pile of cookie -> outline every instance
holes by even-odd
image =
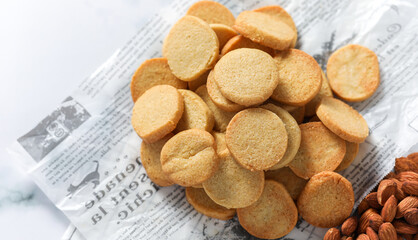
[[[281,6],[268,6],[240,13],[236,19],[226,7],[216,2],[201,1],[194,4],[188,9],[187,14],[176,22],[165,39],[162,47],[163,57],[147,60],[139,67],[132,78],[131,89],[134,104],[132,116],[132,126],[142,139],[141,159],[150,179],[160,186],[176,184],[186,187],[186,199],[196,210],[208,216],[225,220],[238,215],[239,223],[251,234],[260,238],[274,239],[288,234],[295,226],[299,215],[313,225],[325,228],[338,226],[350,215],[354,204],[354,196],[351,183],[335,171],[341,171],[349,166],[358,152],[359,144],[365,140],[369,133],[367,123],[359,113],[340,99],[353,102],[365,100],[375,92],[380,82],[377,57],[370,49],[357,45],[348,45],[332,53],[327,66],[327,78],[315,60],[308,54],[295,48],[297,41],[297,30],[291,17]]]

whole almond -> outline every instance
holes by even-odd
[[[389,197],[396,194],[397,187],[397,183],[394,181],[390,179],[385,179],[380,182],[377,192],[377,200],[380,205],[383,206]]]
[[[360,234],[357,238],[357,240],[370,240],[370,238],[365,234]]]
[[[404,216],[405,212],[409,209],[418,207],[418,197],[413,196],[409,196],[405,198],[400,202],[399,203],[397,207],[397,212],[395,218],[400,218]]]
[[[368,209],[370,208],[370,207],[366,199],[364,198],[360,203],[357,209],[357,212],[359,216],[363,213]]]
[[[418,181],[404,181],[402,184],[402,188],[401,188],[404,193],[410,195],[418,196]]]
[[[358,228],[357,230],[358,234],[367,232],[366,231],[366,229],[369,225],[369,220],[372,215],[378,214],[376,210],[372,208],[367,209],[362,215],[359,220]]]
[[[418,164],[417,162],[413,160],[413,156],[411,155],[410,154],[411,158],[409,156],[407,157],[396,158],[395,163],[395,172],[398,173],[407,171],[411,171],[415,172],[418,171]]]
[[[380,227],[378,233],[379,239],[382,240],[393,240],[397,239],[397,234],[396,230],[392,224],[390,223],[383,223]]]
[[[367,227],[366,231],[366,235],[371,239],[369,240],[379,240],[379,238],[377,234],[371,227]]]
[[[395,217],[397,209],[398,202],[396,197],[392,195],[386,202],[382,209],[381,214],[383,222],[392,222]]]
[[[341,238],[340,231],[338,229],[334,228],[330,228],[326,233],[323,239],[324,240],[340,240]]]
[[[407,223],[413,225],[418,225],[418,209],[416,208],[412,208],[405,211],[404,217]]]
[[[383,222],[382,217],[378,214],[372,214],[369,219],[369,228],[370,226],[373,230],[378,231],[380,226],[384,223]]]
[[[407,181],[418,181],[418,173],[417,173],[410,171],[405,171],[407,172],[402,172],[396,175],[396,178],[400,181],[402,182]]]
[[[397,233],[400,234],[417,234],[418,232],[418,226],[414,226],[407,223],[401,220],[394,220],[392,223],[395,228]]]
[[[382,207],[379,203],[377,197],[377,192],[371,192],[373,193],[369,193],[365,198],[370,207],[374,208],[375,209],[381,209]]]
[[[395,178],[391,179],[397,183],[397,190],[395,195],[398,200],[400,201],[404,199],[407,195],[403,192],[402,187],[402,182],[401,182],[397,179],[393,179]]]
[[[413,161],[418,163],[418,152],[414,152],[416,153],[412,153],[407,156],[407,158]]]
[[[350,236],[356,230],[358,225],[358,221],[357,217],[353,216],[351,217],[350,217],[344,221],[341,227],[341,231],[342,235]]]

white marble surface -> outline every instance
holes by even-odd
[[[78,0],[66,1],[44,0],[1,0],[0,5],[0,153],[0,219],[1,239],[17,240],[26,239],[41,240],[60,239],[69,223],[68,219],[52,204],[32,181],[15,163],[11,161],[6,149],[14,140],[28,131],[40,120],[54,109],[86,77],[98,67],[140,27],[142,23],[160,9],[162,5],[169,3],[169,0],[123,0],[119,1],[105,0]]]

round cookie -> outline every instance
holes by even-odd
[[[206,193],[203,188],[195,188],[187,187],[185,191],[187,201],[193,206],[195,210],[209,217],[210,217],[222,220],[228,220],[234,217],[236,213],[236,209],[229,209],[224,207],[217,204],[211,199],[209,197]]]
[[[176,128],[177,132],[178,132],[193,128],[200,129],[211,132],[214,125],[214,117],[211,111],[207,105],[202,99],[202,98],[195,93],[189,90],[180,89],[178,90],[183,97],[184,103],[184,111],[182,116],[178,123]]]
[[[346,142],[346,153],[342,161],[339,166],[335,169],[335,172],[339,172],[344,170],[349,167],[356,157],[359,150],[359,144],[357,143]]]
[[[261,106],[261,107],[270,111],[276,114],[284,123],[288,138],[288,142],[287,149],[284,155],[280,161],[276,164],[269,169],[271,170],[278,169],[288,165],[293,159],[298,151],[300,145],[301,139],[301,132],[298,124],[294,118],[285,110],[273,104],[269,103]]]
[[[347,141],[352,142],[360,143],[364,141],[369,134],[369,129],[366,120],[354,109],[350,106],[343,102],[334,98],[326,97],[322,99],[320,104],[317,109],[317,115],[324,125],[337,135]]]
[[[277,5],[272,5],[268,6],[265,6],[254,10],[252,11],[264,13],[276,18],[280,21],[284,22],[286,24],[294,31],[295,35],[295,36],[290,47],[293,48],[295,47],[297,39],[297,30],[294,22],[291,16],[281,7]]]
[[[134,129],[141,138],[148,143],[152,143],[159,140],[169,133],[174,130],[183,113],[184,109],[183,97],[177,90],[177,89],[169,85],[158,85],[149,89],[137,99],[134,105],[131,121]]]
[[[303,51],[296,49],[290,49],[278,53],[274,58],[278,64],[279,70],[279,82],[271,97],[275,100],[288,105],[303,106],[313,99],[318,93],[320,89],[322,80],[321,69],[315,59]]]
[[[310,117],[315,115],[316,113],[316,109],[320,102],[323,97],[333,97],[332,91],[327,80],[325,75],[323,71],[321,69],[322,77],[322,82],[321,87],[317,95],[309,102],[305,105],[305,116]]]
[[[303,219],[315,226],[323,228],[328,228],[335,227],[343,223],[344,220],[350,216],[354,205],[354,192],[351,183],[346,179],[337,173],[324,171],[315,175],[309,180],[298,199],[297,204],[299,212]]]
[[[351,44],[343,47],[334,52],[329,58],[327,65],[327,74],[331,88],[337,96],[347,101],[355,102],[362,101],[370,97],[377,89],[380,83],[380,75],[378,59],[375,53],[368,48],[358,45]]]
[[[190,90],[194,91],[199,87],[206,84],[208,76],[211,70],[209,70],[207,71],[196,79],[192,81],[187,82],[188,88]]]
[[[212,200],[218,204],[227,208],[241,208],[246,207],[256,202],[262,193],[264,185],[264,171],[251,171],[243,167],[235,161],[235,160],[228,151],[228,154],[224,154],[220,156],[220,162],[218,171],[209,179],[203,183],[204,190]]]
[[[214,103],[210,97],[209,96],[208,91],[205,85],[202,85],[204,86],[200,86],[196,91],[196,95],[197,93],[203,100],[207,105],[212,112],[214,117],[214,130],[221,132],[225,132],[227,127],[227,126],[232,118],[235,114],[235,112],[227,112],[221,109],[216,105]]]
[[[215,72],[211,71],[207,79],[207,85],[206,83],[208,93],[211,99],[216,106],[225,111],[230,112],[237,112],[245,108],[244,106],[240,105],[229,100],[225,97],[222,94],[217,84],[214,79],[214,73]]]
[[[296,225],[298,218],[298,212],[294,202],[283,185],[272,180],[266,180],[263,193],[257,202],[250,206],[245,208],[237,209],[237,213],[239,221],[243,228],[249,232],[252,235],[259,238],[268,239],[274,239],[282,237],[288,234]]]
[[[232,119],[229,124],[226,131],[226,143],[229,150],[239,164],[252,171],[269,169],[280,161],[285,154],[288,144],[288,138],[286,130],[282,120],[277,115],[270,111],[260,108],[250,108],[237,113]]]
[[[264,13],[251,11],[242,11],[236,19],[234,27],[235,30],[245,37],[253,41],[261,44],[268,47],[279,50],[284,50],[289,48],[293,44],[295,36],[295,31],[285,23],[276,18]]]
[[[290,168],[286,167],[285,167],[275,170],[270,170],[265,172],[265,180],[269,179],[274,180],[284,185],[286,189],[292,198],[295,202],[304,188],[307,182],[308,181],[304,179],[299,177],[293,173]]]
[[[179,89],[183,89],[187,88],[187,82],[182,81],[172,74],[167,62],[167,58],[152,58],[154,59],[149,59],[143,62],[133,75],[130,86],[132,98],[134,102],[147,90],[154,86],[159,85],[170,85],[174,87]]]
[[[210,27],[213,29],[216,34],[218,38],[219,44],[219,49],[221,50],[228,41],[230,39],[238,34],[234,29],[226,25],[222,24],[210,24]]]
[[[205,21],[210,24],[223,24],[232,27],[235,21],[235,18],[228,8],[221,4],[217,2],[211,1],[198,1],[191,6],[188,10],[186,14],[197,17]]]
[[[221,58],[216,65],[214,69],[214,79],[217,84],[222,95],[233,102],[245,106],[249,106],[262,103],[270,97],[279,82],[279,70],[276,63],[270,55],[262,51],[257,49],[242,48],[230,52]]]
[[[310,123],[301,124],[300,127],[302,139],[298,152],[289,166],[294,173],[301,178],[308,179],[319,172],[326,171],[333,171],[336,169],[343,159],[346,151],[346,146],[345,141],[330,131],[320,122],[308,122]]]
[[[206,22],[196,17],[190,16],[184,16],[172,27],[164,42],[163,48],[164,56],[168,59],[168,64],[173,74],[178,78],[184,81],[191,81],[196,79],[209,69],[211,69],[218,59],[219,53],[219,44],[218,39],[215,33]]]
[[[268,47],[259,44],[254,42],[249,39],[244,37],[241,35],[237,35],[229,40],[224,46],[221,51],[221,56],[223,56],[229,52],[240,48],[249,48],[258,49],[267,53],[273,56],[274,54],[274,50]]]
[[[142,141],[141,145],[140,154],[141,161],[144,167],[149,178],[155,183],[160,186],[169,186],[174,184],[166,175],[162,170],[160,158],[161,150],[166,142],[174,135],[170,133],[163,138],[155,142],[150,144]]]
[[[212,132],[212,134],[214,137],[216,145],[216,149],[218,156],[219,156],[230,153],[229,152],[229,150],[227,148],[225,138],[225,133],[215,132],[216,131]]]
[[[169,140],[167,142],[162,149],[161,154],[161,161],[162,169],[172,181],[182,186],[192,186],[200,184],[210,178],[216,171],[218,169],[219,161],[215,148],[215,142],[213,136],[209,133],[203,130],[197,129],[190,129],[177,134]]]

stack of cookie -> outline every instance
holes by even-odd
[[[297,31],[291,16],[281,6],[269,6],[241,13],[236,19],[226,7],[216,2],[202,1],[192,5],[186,15],[173,26],[163,44],[163,57],[145,61],[138,69],[132,78],[131,89],[134,104],[131,124],[143,141],[141,147],[141,160],[151,180],[162,187],[176,184],[186,187],[186,199],[198,211],[208,216],[225,220],[237,215],[240,223],[251,234],[260,238],[278,238],[287,234],[295,227],[299,214],[312,225],[329,228],[341,224],[351,213],[354,203],[354,196],[351,183],[336,172],[348,167],[356,156],[360,144],[368,135],[368,125],[358,112],[342,101],[333,97],[333,92],[341,99],[348,101],[360,101],[372,96],[379,84],[379,70],[376,54],[364,47],[352,45],[341,48],[330,57],[327,69],[328,80],[315,60],[305,52],[294,48],[297,41]]]

